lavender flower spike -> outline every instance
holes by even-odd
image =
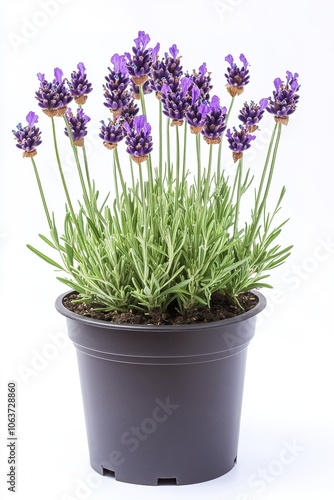
[[[152,151],[153,147],[151,132],[151,128],[150,124],[146,120],[145,115],[141,115],[134,118],[131,125],[127,122],[124,123],[124,128],[127,134],[125,138],[125,141],[128,146],[126,150],[131,156],[132,160],[139,164],[142,162],[147,160],[150,152]]]
[[[295,112],[300,95],[296,94],[300,87],[298,83],[298,73],[292,74],[289,70],[286,73],[286,84],[279,77],[274,80],[275,91],[273,93],[273,97],[268,100],[269,101],[266,109],[269,113],[274,114],[275,122],[287,125],[289,120],[289,115]]]
[[[84,112],[82,108],[79,108],[75,116],[69,107],[65,115],[70,131],[71,137],[75,145],[81,147],[84,145],[84,138],[87,134],[87,129],[86,124],[91,120]],[[64,130],[65,135],[69,136],[67,126]]]
[[[226,127],[226,117],[227,111],[226,107],[220,107],[220,101],[218,96],[213,96],[211,100],[210,106],[208,111],[205,116],[204,127],[201,133],[203,134],[205,141],[209,144],[219,144],[221,141],[221,137]]]
[[[244,151],[250,148],[250,142],[256,138],[256,136],[250,134],[246,126],[240,126],[240,129],[238,130],[234,127],[232,133],[230,129],[227,130],[226,135],[228,139],[229,144],[229,148],[233,151],[233,158],[234,162],[238,161],[243,155],[243,151]]]
[[[258,104],[253,101],[251,101],[249,105],[246,101],[244,104],[244,106],[240,111],[240,113],[238,117],[243,124],[248,128],[248,131],[252,133],[258,129],[258,123],[262,118],[264,114],[265,109],[268,103],[268,99],[263,97]]]
[[[120,115],[123,108],[128,105],[131,98],[131,93],[127,90],[129,82],[129,77],[126,65],[126,60],[124,55],[120,55],[116,53],[111,58],[114,68],[108,68],[109,72],[108,76],[105,77],[106,83],[103,87],[105,100],[104,105],[110,109],[114,117]]]
[[[247,60],[242,53],[239,58],[243,65],[240,69],[234,62],[234,58],[230,55],[226,56],[225,59],[230,65],[227,69],[226,77],[228,82],[226,86],[228,91],[232,97],[239,95],[244,91],[244,86],[249,83],[249,72],[248,68],[249,64]]]
[[[35,113],[31,111],[26,117],[28,125],[23,128],[21,123],[17,125],[17,130],[12,131],[15,139],[17,142],[16,146],[23,151],[23,157],[29,157],[31,158],[37,154],[36,148],[41,144],[41,133],[38,127],[34,126],[38,121],[38,117]]]
[[[179,51],[176,45],[174,44],[169,48],[169,53],[165,53],[165,56],[160,61],[158,57],[153,61],[150,74],[150,85],[153,91],[155,91],[156,96],[160,101],[161,97],[161,90],[163,85],[166,84],[173,88],[174,92],[177,89],[179,80],[182,74],[182,67],[180,63],[180,56],[178,56]]]
[[[185,113],[187,110],[189,105],[188,98],[188,90],[191,84],[191,80],[185,77],[180,81],[178,86],[175,92],[172,91],[169,85],[163,84],[161,88],[161,99],[163,106],[163,113],[171,119],[171,126],[182,126],[185,117]]]
[[[195,71],[197,70],[193,70],[192,78],[194,83],[200,90],[203,102],[204,101],[209,101],[210,99],[210,92],[212,88],[211,79],[211,73],[207,71],[207,67],[205,62],[199,68],[198,72]]]
[[[137,85],[141,85],[148,79],[153,61],[154,61],[161,46],[158,44],[153,48],[146,48],[150,40],[149,35],[142,31],[138,31],[138,38],[134,40],[136,45],[132,48],[133,54],[131,57],[130,53],[125,53],[127,61],[126,67],[133,81]]]
[[[66,87],[63,78],[63,72],[59,68],[55,68],[54,73],[54,80],[51,82],[46,81],[43,73],[38,73],[37,76],[40,83],[40,86],[38,90],[35,94],[35,96],[38,101],[38,105],[42,108],[44,113],[49,117],[62,116],[66,112],[67,106],[72,100],[73,98],[71,94]]]
[[[203,103],[200,90],[194,83],[191,90],[192,92],[191,103],[186,112],[186,120],[190,127],[190,129],[193,134],[197,134],[203,130],[204,126],[206,113],[211,109],[208,103]]]
[[[92,90],[92,84],[88,82],[85,71],[85,67],[83,63],[78,63],[77,67],[78,71],[73,71],[71,74],[71,79],[68,83],[70,91],[75,100],[77,104],[82,105],[86,102],[88,95]]]
[[[125,131],[122,125],[122,121],[119,117],[112,121],[109,117],[107,125],[102,119],[101,124],[102,124],[99,136],[103,141],[105,147],[110,150],[115,149],[120,141],[124,138]]]

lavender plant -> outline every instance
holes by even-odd
[[[91,303],[106,311],[141,310],[148,314],[174,307],[180,314],[204,305],[210,308],[212,296],[216,291],[238,300],[242,293],[261,287],[271,287],[267,280],[270,270],[284,263],[292,247],[282,248],[277,240],[286,221],[276,222],[285,192],[284,186],[276,202],[269,207],[270,191],[282,129],[296,109],[298,98],[298,75],[287,71],[286,82],[276,77],[272,97],[244,103],[239,112],[240,125],[227,128],[233,105],[250,81],[248,60],[240,54],[241,67],[237,66],[232,55],[227,55],[226,88],[228,93],[226,106],[221,105],[222,98],[212,94],[211,76],[204,62],[193,74],[183,72],[178,49],[175,44],[159,59],[159,43],[151,49],[149,35],[140,31],[131,53],[113,55],[103,89],[104,104],[112,115],[101,122],[100,141],[110,152],[115,196],[113,200],[100,200],[99,193],[92,178],[84,143],[89,119],[83,108],[92,89],[83,63],[79,63],[69,80],[65,79],[61,70],[56,67],[53,81],[46,81],[44,74],[38,73],[39,87],[36,93],[37,103],[50,120],[57,163],[66,205],[62,230],[49,207],[35,158],[43,134],[37,126],[38,116],[32,111],[27,114],[27,125],[19,124],[13,132],[17,145],[32,164],[49,230],[49,236],[40,235],[43,242],[51,248],[52,257],[29,245],[31,250],[61,273],[58,279],[78,293],[78,300]],[[262,171],[257,166],[244,171],[243,163],[266,111],[274,116],[275,122]],[[70,142],[82,191],[82,200],[76,203],[71,196],[58,147],[59,133],[64,133]],[[254,182],[254,173],[259,175],[259,184],[254,189],[254,204],[248,219],[241,216],[242,199]],[[223,167],[223,141],[231,151],[236,170],[235,178],[230,181]],[[153,133],[146,109],[147,100],[156,100],[159,114],[158,130]],[[73,99],[79,107],[75,111],[68,107]],[[124,175],[129,168],[130,182]],[[63,123],[63,131],[58,127],[60,119]]]

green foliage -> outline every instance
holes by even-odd
[[[187,134],[188,125],[183,124],[183,142],[179,136],[181,127],[170,128],[169,120],[162,115],[160,106],[159,134],[167,124],[167,136],[164,145],[160,139],[156,160],[150,156],[145,164],[138,165],[131,162],[131,181],[128,186],[123,178],[122,168],[117,149],[112,150],[115,196],[113,203],[100,202],[99,194],[90,178],[86,154],[83,147],[83,170],[77,147],[71,142],[83,194],[81,203],[76,206],[71,199],[63,170],[57,144],[56,119],[51,118],[56,156],[66,202],[66,211],[62,232],[49,211],[35,161],[31,157],[50,231],[50,236],[40,235],[43,242],[59,255],[58,262],[28,244],[31,250],[62,273],[59,280],[79,293],[79,300],[100,305],[101,309],[124,311],[139,309],[149,313],[155,310],[164,311],[171,304],[181,312],[204,305],[210,306],[211,295],[217,291],[236,298],[242,292],[256,288],[270,286],[266,281],[270,271],[284,262],[289,255],[291,247],[281,248],[277,240],[286,221],[275,225],[285,191],[284,187],[271,213],[267,205],[282,125],[275,124],[259,186],[255,191],[254,205],[248,221],[243,223],[239,220],[243,197],[253,183],[250,171],[243,172],[243,158],[237,163],[234,182],[230,182],[225,172],[220,170],[222,148],[215,145],[206,145],[208,156],[204,159],[199,136]],[[190,142],[197,158],[196,174],[193,179],[194,165],[188,164],[186,154]],[[212,164],[216,154],[217,168],[213,173]],[[176,134],[173,147],[172,132]]]

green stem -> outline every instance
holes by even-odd
[[[265,163],[261,177],[259,188],[259,189],[256,195],[254,213],[256,213],[258,209],[260,197],[261,197],[262,191],[264,184],[268,167],[270,160],[271,155],[274,142],[278,129],[278,124],[276,123],[274,128],[272,134],[269,145],[266,158]]]
[[[219,145],[218,152],[217,171],[217,183],[221,182],[220,181],[221,173],[221,164],[222,150],[223,136]],[[235,99],[235,97],[232,97],[226,117],[225,121],[226,125],[227,126],[229,119],[233,106]]]
[[[129,197],[130,195],[127,189],[122,172],[117,149],[116,147],[114,150],[114,167],[115,171],[114,175],[116,178],[115,182],[116,186],[116,195],[117,205],[120,213],[120,203],[118,185],[118,177],[122,186],[123,200],[124,198],[127,214],[126,233],[131,232],[131,236],[133,236],[132,214],[131,212],[130,199]],[[121,219],[122,221],[122,216]]]
[[[63,117],[66,127],[69,139],[70,139],[71,145],[74,155],[77,169],[82,189],[83,193],[83,197],[87,211],[92,219],[93,220],[92,212],[92,208],[88,194],[84,178],[82,171],[78,154],[78,147],[75,145],[73,140],[69,123],[65,115],[63,115]]]
[[[117,161],[118,159],[116,151],[117,151],[117,148],[116,147],[113,151],[113,173],[114,181],[115,197],[116,203],[119,210],[120,210],[120,200],[119,196],[118,179],[118,166]]]
[[[205,185],[205,198],[206,202],[208,201],[209,197],[211,182],[211,178],[212,162],[213,148],[213,144],[210,144],[209,149],[209,158],[207,172],[207,177]]]
[[[253,240],[257,230],[262,214],[265,209],[267,200],[269,193],[274,171],[279,144],[281,135],[282,125],[276,123],[275,127],[273,131],[268,151],[264,168],[262,175],[258,193],[257,193],[253,215],[253,220],[248,236],[248,242],[246,242],[246,245],[250,245]],[[261,193],[265,185],[265,191],[263,196],[261,200]],[[268,168],[270,162],[270,166],[268,176],[266,181],[266,175]]]
[[[280,138],[281,134],[282,124],[278,124],[278,127],[276,139],[270,168],[267,182],[264,195],[259,210],[259,218],[264,208],[269,192],[271,184],[275,166],[277,154],[279,146]]]
[[[243,156],[239,161],[237,169],[237,175],[238,179],[237,184],[237,196],[235,212],[234,233],[233,232],[234,239],[236,239],[238,232],[238,226],[240,207],[241,194],[242,182],[242,176],[243,160]]]
[[[201,170],[201,149],[200,138],[201,140],[200,134],[196,134],[195,139],[196,137],[196,145],[197,165],[197,196],[198,202],[200,202],[201,196],[202,173]]]
[[[87,181],[88,189],[89,189],[90,197],[92,200],[93,194],[91,184],[90,175],[89,171],[88,160],[85,145],[82,148],[84,158],[85,170],[86,177]]]
[[[161,182],[162,180],[163,164],[163,143],[162,136],[163,132],[162,127],[162,119],[163,115],[162,110],[162,103],[160,99],[159,101],[159,178]]]
[[[88,188],[89,193],[92,200],[93,194],[91,187],[90,173],[89,172],[88,160],[86,152],[85,145],[83,145],[82,148],[84,159],[85,168],[85,172]],[[74,142],[72,136],[71,137],[68,121],[65,115],[63,115],[66,125],[69,136],[74,153],[76,155]],[[81,166],[80,165],[79,160],[76,156],[77,167],[81,170]],[[82,109],[82,105],[80,104],[78,105],[79,109]]]
[[[170,121],[169,117],[166,121],[166,134],[167,152],[167,159],[168,171],[170,175],[171,164],[171,160],[170,145]]]
[[[184,125],[183,152],[183,160],[182,179],[182,184],[183,186],[185,181],[186,175],[186,162],[187,144],[187,135],[188,125],[185,121]]]
[[[139,171],[140,191],[140,196],[142,205],[143,215],[143,225],[144,227],[143,236],[146,241],[147,233],[147,212],[146,201],[144,185],[142,170],[142,169],[139,164]]]
[[[64,191],[69,209],[71,213],[74,222],[75,219],[76,221],[75,213],[72,204],[65,178],[62,167],[58,149],[56,134],[55,126],[54,117],[51,117],[52,125],[53,138],[56,157],[57,162],[60,175]]]
[[[175,126],[176,132],[176,176],[175,197],[175,208],[177,207],[179,195],[180,175],[180,147],[179,130],[179,126],[177,125]]]
[[[52,222],[48,208],[42,185],[38,171],[37,166],[34,160],[34,158],[31,158],[32,163],[33,165],[35,176],[37,181],[38,187],[42,201],[45,213],[48,223],[50,230],[53,227]]]
[[[139,90],[141,105],[142,108],[142,112],[146,117],[147,120],[147,116],[145,100],[143,89],[143,84],[139,85]]]

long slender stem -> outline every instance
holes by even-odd
[[[159,175],[159,179],[162,180],[163,164],[163,146],[162,133],[163,135],[162,124],[163,126],[162,119],[163,115],[162,110],[162,103],[160,99],[159,102],[159,165],[158,169]]]
[[[87,206],[87,201],[89,207],[89,200],[87,191],[82,171],[79,159],[77,147],[74,143],[71,132],[70,126],[68,121],[65,115],[63,115],[63,117],[66,127],[68,135],[68,136],[70,140],[74,155],[78,173],[83,192],[83,195]]]
[[[201,149],[200,138],[201,140],[200,134],[196,134],[196,145],[197,165],[197,196],[198,202],[200,201],[201,197],[201,187],[202,182],[201,161]]]
[[[131,210],[129,194],[123,175],[118,155],[117,147],[114,150],[114,169],[118,171],[115,173],[116,179],[115,183],[116,185],[116,196],[119,212],[120,210],[120,199],[118,193],[118,177],[122,186],[123,200],[124,198],[127,214],[127,226],[126,224],[127,230],[125,231],[130,231],[132,237],[133,235],[132,214]]]
[[[140,191],[140,196],[142,205],[143,215],[143,225],[144,229],[143,234],[144,239],[146,240],[147,234],[147,207],[145,201],[145,191],[143,178],[142,169],[139,164],[139,171]]]
[[[207,171],[205,187],[205,200],[208,201],[209,197],[210,190],[211,184],[211,178],[212,162],[213,150],[213,146],[214,145],[210,144],[209,149],[209,158]]]
[[[218,152],[217,171],[217,183],[221,182],[220,181],[221,173],[221,162],[222,152],[223,136],[219,145]],[[227,126],[229,119],[233,106],[235,99],[233,96],[230,102],[229,108],[227,112],[225,122]]]
[[[258,193],[257,193],[253,215],[253,220],[249,231],[247,241],[248,239],[248,246],[253,239],[258,227],[262,214],[265,209],[274,171],[281,133],[282,125],[276,123],[272,135],[267,155],[265,164],[262,175]],[[261,200],[262,191],[265,185],[265,191]],[[269,172],[266,180],[267,170],[270,162]]]
[[[118,188],[118,168],[117,161],[118,157],[116,156],[117,154],[117,149],[116,147],[113,151],[113,175],[114,181],[115,197],[117,208],[120,209],[119,186]]]
[[[77,229],[78,235],[81,241],[82,249],[87,250],[86,245],[85,239],[85,235],[82,230],[78,221],[78,218],[75,213],[73,207],[67,186],[66,182],[61,163],[57,142],[55,125],[54,121],[54,117],[51,117],[54,146],[58,167],[62,183],[67,203],[72,219],[73,223]]]
[[[85,169],[85,173],[90,196],[91,199],[93,195],[91,182],[89,170],[88,161],[85,145],[82,148],[84,159]]]
[[[73,218],[74,221],[75,219],[75,213],[72,204],[65,178],[62,167],[58,149],[56,134],[55,126],[54,117],[51,117],[52,125],[53,138],[56,157],[57,162],[60,175],[67,202],[70,211]]]
[[[187,144],[187,138],[188,124],[186,123],[184,123],[184,128],[183,147],[183,160],[182,179],[182,184],[184,184],[186,176],[186,162]]]
[[[50,230],[53,226],[52,221],[47,204],[39,174],[36,163],[35,164],[34,158],[31,158],[38,187],[42,201],[45,213],[48,223]]]
[[[266,158],[265,163],[261,177],[259,188],[257,193],[256,196],[254,212],[255,213],[257,212],[259,205],[259,201],[261,197],[262,191],[264,184],[269,164],[273,146],[278,129],[278,124],[276,123],[274,128],[272,134],[269,145]]]
[[[259,211],[259,218],[260,216],[266,203],[270,188],[274,170],[280,139],[281,134],[282,124],[277,124],[278,126],[277,134],[273,152],[272,159],[265,191],[262,202],[261,203]]]
[[[238,233],[238,226],[240,207],[241,194],[242,182],[243,156],[239,161],[237,169],[238,182],[237,183],[237,195],[235,212],[234,233],[234,238],[236,238]]]
[[[147,116],[145,100],[143,88],[143,84],[142,84],[140,85],[139,86],[139,92],[141,104],[142,112],[146,117],[147,120]]]
[[[179,195],[180,175],[180,145],[179,130],[179,126],[177,125],[175,126],[176,132],[176,175],[175,196],[175,208],[177,207]]]
[[[171,161],[170,142],[170,120],[169,117],[166,121],[166,134],[167,152],[167,161],[168,171],[170,175]]]

